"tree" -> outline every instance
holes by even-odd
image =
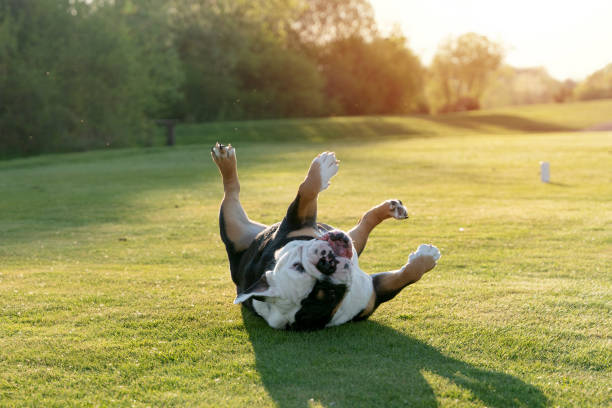
[[[574,91],[574,97],[579,100],[586,100],[597,99],[612,98],[612,63],[611,63],[587,77],[585,80],[578,84]]]
[[[386,38],[378,37],[368,42],[361,37],[351,37],[330,42],[321,48],[319,59],[320,68],[326,80],[326,94],[336,108],[329,113],[354,115],[394,113],[404,113],[416,110],[422,99],[423,77],[424,71],[418,58],[405,45],[406,39],[399,34]]]
[[[298,0],[295,9],[295,15],[288,28],[299,44],[304,45],[320,44],[357,37],[370,40],[377,36],[377,30],[372,5],[366,0]]]
[[[545,68],[541,67],[525,68],[516,68],[509,66],[502,66],[495,72],[491,74],[491,79],[487,87],[480,100],[482,106],[488,108],[502,106],[531,104],[538,103],[549,103],[558,101],[564,92],[562,84],[558,81],[550,76]]]
[[[443,111],[461,110],[472,107],[478,107],[480,99],[486,87],[491,74],[498,68],[503,58],[503,48],[498,44],[491,41],[485,36],[474,33],[466,33],[455,39],[448,40],[439,47],[429,70],[427,89],[428,100],[433,110],[438,112]]]
[[[576,81],[571,79],[567,79],[561,83],[559,88],[557,92],[554,97],[556,103],[561,103],[571,101],[573,96],[574,90],[577,85]]]
[[[224,120],[278,117],[315,116],[324,113],[323,82],[314,60],[288,45],[287,23],[292,15],[291,3],[278,0],[273,2],[260,0],[246,2],[234,0],[203,0],[194,8],[192,2],[177,0],[174,21],[177,47],[186,76],[184,88],[185,102],[183,109],[184,116],[191,120]]]
[[[159,40],[164,35],[154,32],[162,26],[150,26],[148,32],[138,25],[127,5],[137,6],[139,1],[127,2],[82,2],[67,0],[0,0],[0,33],[7,38],[0,48],[0,69],[5,75],[0,76],[0,155],[31,154],[43,152],[80,150],[110,146],[123,146],[146,143],[152,116],[157,115],[172,98],[181,82],[175,60]]]

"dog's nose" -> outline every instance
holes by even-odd
[[[326,275],[330,275],[334,273],[336,269],[337,261],[331,252],[326,256],[320,258],[316,266],[317,269],[322,273]]]

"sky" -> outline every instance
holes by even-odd
[[[506,51],[505,62],[516,67],[545,67],[552,76],[561,80],[568,79],[581,80],[612,62],[612,0],[511,0],[371,0],[379,27],[384,32],[390,32],[394,25],[399,25],[409,42],[410,48],[419,55],[425,64],[429,64],[440,42],[467,32],[476,32],[502,44]]]

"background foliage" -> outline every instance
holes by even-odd
[[[326,116],[449,112],[517,104],[612,97],[612,85],[609,65],[580,84],[556,81],[540,68],[520,70],[503,65],[503,47],[481,35],[468,33],[442,44],[430,67],[424,67],[399,30],[383,36],[376,27],[373,11],[367,0],[88,0],[0,0],[0,157],[120,146],[151,145],[153,119],[172,118],[190,122]]]

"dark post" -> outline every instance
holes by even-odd
[[[174,119],[162,119],[155,121],[158,125],[166,127],[167,132],[166,137],[166,145],[169,146],[173,146],[175,142],[174,129],[175,125],[177,124],[178,120]]]

